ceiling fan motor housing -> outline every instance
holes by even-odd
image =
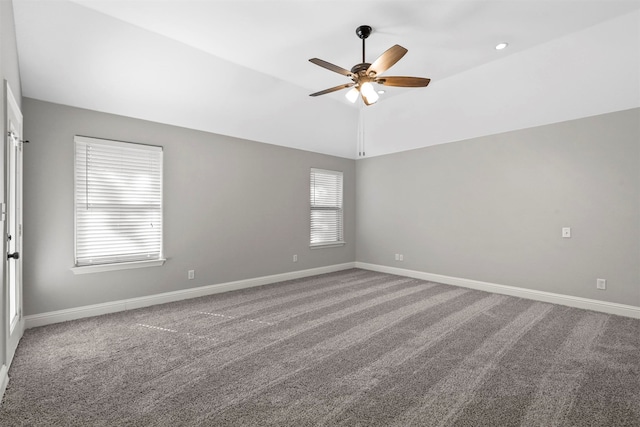
[[[352,67],[351,72],[355,75],[365,75],[367,71],[371,64],[369,63],[360,63]]]

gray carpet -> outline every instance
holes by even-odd
[[[1,426],[469,426],[640,426],[640,320],[626,318],[355,269],[341,272],[27,330],[9,372],[10,381],[0,412]]]

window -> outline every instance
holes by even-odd
[[[310,175],[310,247],[338,245],[344,245],[343,230],[343,173],[339,172],[312,168]]]
[[[75,136],[75,267],[117,264],[128,263],[144,261],[156,261],[162,264],[162,174],[163,156],[162,147],[152,146]]]

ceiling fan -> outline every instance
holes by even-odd
[[[372,84],[373,82],[387,86],[406,87],[426,87],[430,82],[429,78],[398,76],[384,76],[380,75],[401,59],[409,51],[400,45],[394,45],[382,54],[372,63],[365,62],[365,41],[372,32],[372,28],[366,24],[356,28],[356,33],[362,41],[362,62],[352,67],[350,71],[315,57],[308,60],[313,63],[329,70],[349,77],[353,82],[344,84],[317,92],[309,95],[314,97],[326,94],[346,88],[353,88],[345,95],[353,104],[360,94],[365,104],[370,105],[376,102],[379,96]]]

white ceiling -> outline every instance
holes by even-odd
[[[385,1],[257,0],[251,1],[125,0],[13,0],[23,93],[27,97],[344,157],[355,158],[359,108],[344,99],[344,91],[314,98],[308,94],[350,81],[345,77],[312,64],[307,59],[317,57],[348,69],[361,61],[361,42],[354,33],[357,25],[370,24],[375,30],[366,42],[368,63],[396,43],[410,51],[384,75],[406,75],[432,78],[429,88],[387,88],[377,104],[363,109],[367,157],[593,115],[640,106],[640,0],[625,0]],[[501,52],[493,48],[501,40],[510,44]]]

